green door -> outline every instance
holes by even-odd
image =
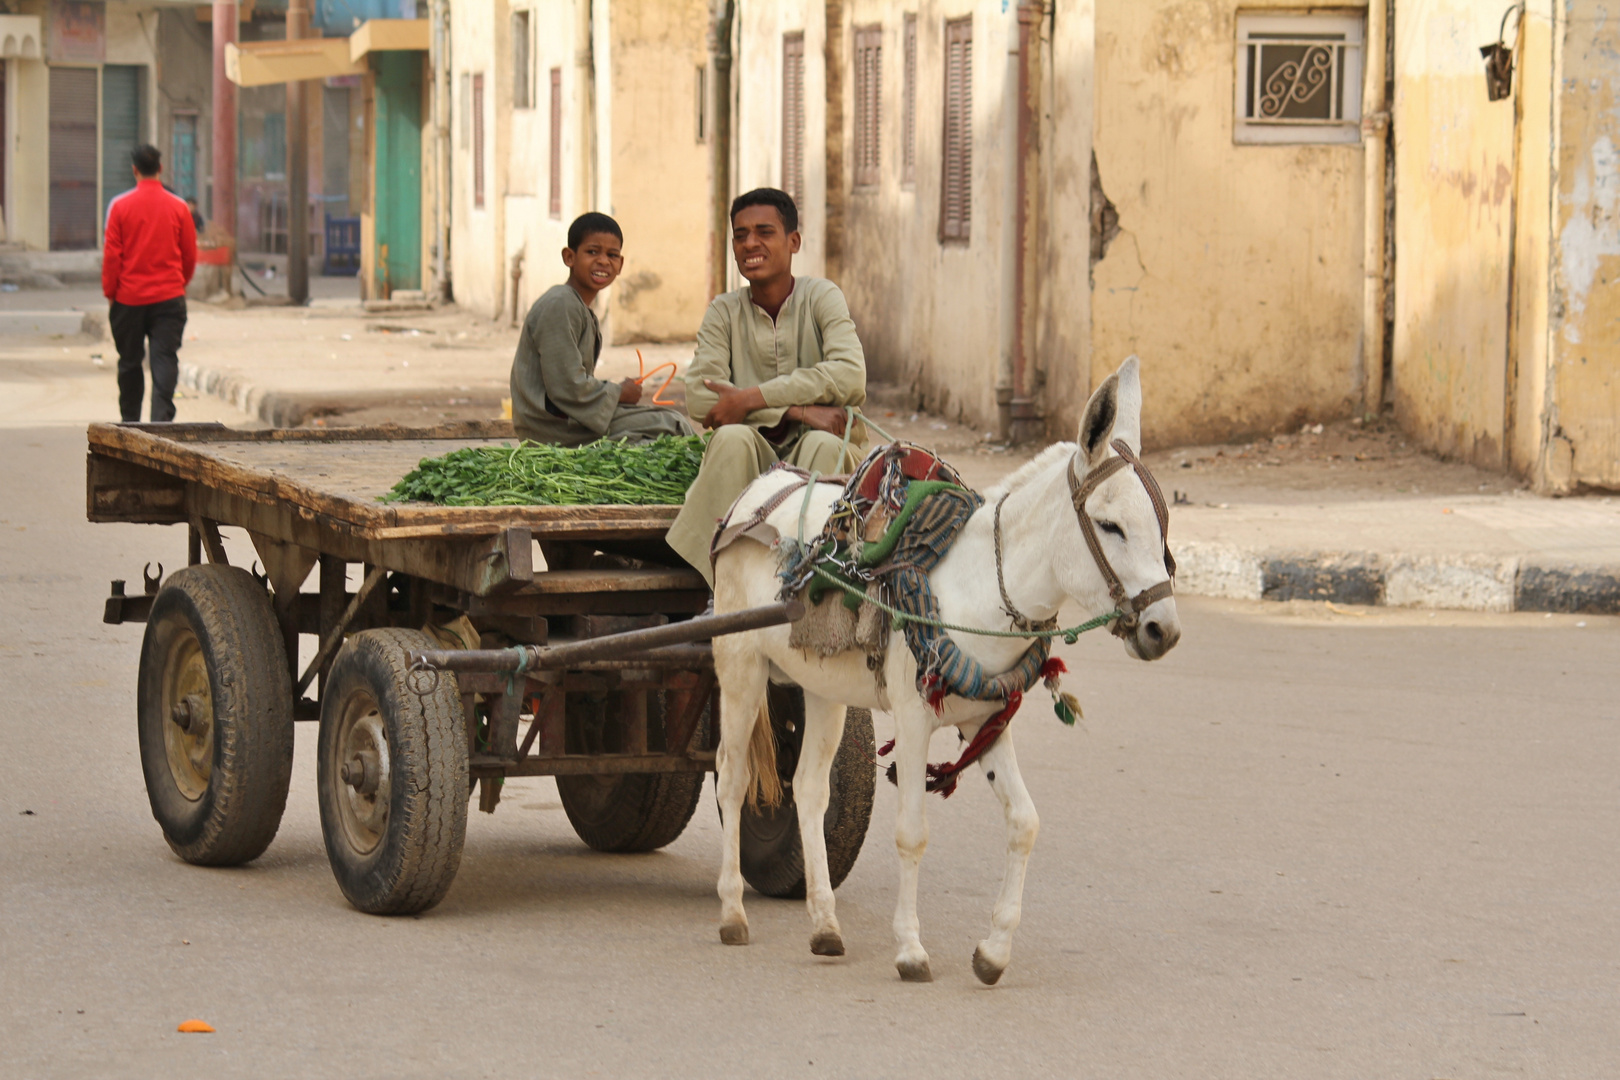
[[[375,258],[377,295],[387,297],[396,289],[421,289],[421,199],[422,53],[409,51],[389,51],[375,54]]]
[[[130,153],[143,141],[143,108],[144,70],[141,66],[108,64],[103,67],[102,78],[102,218],[113,198],[135,186]]]

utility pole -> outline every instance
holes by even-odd
[[[308,204],[308,171],[307,112],[310,82],[288,82],[286,86],[286,104],[288,203],[288,294],[292,304],[305,305],[309,299]],[[309,37],[311,13],[308,0],[290,0],[286,17],[286,37],[289,41]]]
[[[226,76],[225,55],[227,46],[235,43],[238,29],[238,10],[236,0],[213,0],[211,17],[213,45],[211,154],[212,190],[210,213],[213,222],[227,237],[234,259],[236,243],[236,181],[237,107],[236,85]],[[226,292],[234,293],[234,266],[226,272]]]

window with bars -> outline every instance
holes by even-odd
[[[972,17],[946,21],[945,36],[940,234],[941,242],[967,242],[970,236],[971,202],[972,87],[971,82],[972,43]]]
[[[1333,14],[1268,14],[1262,15],[1239,14],[1237,22],[1237,69],[1234,141],[1246,143],[1359,142],[1363,32],[1362,17]]]
[[[484,74],[474,73],[471,81],[472,145],[471,149],[473,172],[473,200],[475,208],[483,208],[485,204],[485,164],[484,147],[485,143],[484,98]]]
[[[510,35],[513,71],[513,109],[532,109],[535,103],[531,57],[530,12],[525,9],[511,12],[511,30]]]
[[[554,220],[562,217],[562,72],[560,67],[552,67],[550,71],[549,175],[549,214]]]
[[[857,187],[877,185],[880,173],[881,77],[882,31],[880,24],[855,29],[854,73],[854,183]]]
[[[782,187],[799,205],[803,204],[804,178],[804,35],[802,31],[785,34],[783,38],[782,130]]]
[[[915,183],[916,142],[915,137],[916,118],[917,32],[917,17],[915,13],[904,14],[902,31],[903,69],[903,92],[901,148],[901,184],[910,185]]]

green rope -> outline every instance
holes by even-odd
[[[826,570],[820,564],[812,564],[812,571],[831,584],[864,602],[870,603],[892,617],[894,629],[901,630],[908,622],[939,629],[991,637],[1028,639],[1062,637],[1067,644],[1074,644],[1082,633],[1099,628],[1120,617],[1119,610],[1110,611],[1070,628],[1062,629],[1019,631],[1000,631],[966,626],[933,619],[920,618],[901,611],[877,599]]]

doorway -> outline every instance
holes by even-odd
[[[103,220],[112,199],[135,186],[130,155],[134,148],[146,141],[144,133],[144,66],[107,64],[102,69],[101,214]]]

